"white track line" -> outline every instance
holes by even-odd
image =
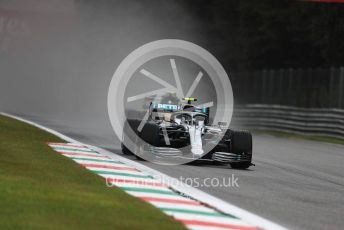
[[[206,201],[207,204],[211,204],[211,206],[225,213],[228,213],[236,216],[240,218],[244,221],[254,226],[258,226],[264,229],[271,230],[286,230],[286,228],[279,225],[273,222],[231,204],[195,188],[183,183],[178,180],[151,168],[132,160],[128,159],[104,149],[98,147],[92,146],[92,149],[111,158],[112,159],[126,163],[140,170],[146,174],[152,176],[159,181],[163,182],[169,181],[172,188],[178,191],[189,195],[198,200],[202,201]],[[56,131],[52,129],[43,126],[31,121],[6,113],[1,112],[0,114],[9,117],[13,118],[31,125],[50,133],[68,142],[82,145],[89,146]]]

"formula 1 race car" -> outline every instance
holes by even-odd
[[[188,102],[182,105],[168,104],[150,103],[147,115],[144,120],[134,119],[127,119],[124,128],[123,133],[127,133],[127,129],[131,128],[135,134],[142,142],[134,141],[136,146],[135,150],[128,148],[129,144],[128,138],[136,140],[132,135],[123,135],[122,144],[122,152],[125,154],[134,154],[139,159],[143,160],[143,152],[147,153],[148,149],[149,154],[168,157],[175,157],[188,158],[198,160],[209,160],[227,164],[230,164],[232,168],[245,169],[252,165],[252,135],[247,131],[237,131],[226,128],[224,123],[220,122],[216,125],[209,125],[209,108],[201,107],[196,107],[190,103],[198,99],[193,98],[182,98]],[[205,146],[209,146],[209,143],[211,147],[206,150]]]

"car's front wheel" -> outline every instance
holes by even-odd
[[[230,163],[231,167],[237,169],[245,169],[249,168],[252,164],[251,162],[252,158],[252,136],[250,132],[246,131],[233,131],[231,137],[231,153],[237,153],[235,154],[245,155],[245,157],[249,159],[246,160],[241,162],[236,162]]]
[[[121,143],[122,154],[123,153],[125,155],[132,155],[135,153],[133,153],[126,147],[124,143]]]
[[[248,162],[240,162],[230,163],[230,166],[234,169],[245,169],[249,168],[252,164],[251,161],[246,161]]]

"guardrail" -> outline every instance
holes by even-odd
[[[259,104],[249,104],[247,105],[242,105],[236,106],[235,112],[233,120],[234,125],[250,129],[266,130],[281,131],[301,134],[326,136],[344,139],[344,109],[324,108],[302,108],[287,106]]]
[[[339,108],[344,109],[344,67],[338,68],[331,68],[283,69],[277,69],[237,72],[231,73],[231,81],[236,99],[236,102],[240,104],[281,104],[289,106],[312,108]]]

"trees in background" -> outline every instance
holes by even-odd
[[[331,4],[289,0],[255,0],[247,1],[225,0],[205,0],[201,1],[190,1],[186,3],[190,11],[199,17],[203,22],[205,33],[209,39],[207,45],[222,61],[230,70],[242,70],[272,68],[299,68],[340,66],[344,65],[344,4]]]

